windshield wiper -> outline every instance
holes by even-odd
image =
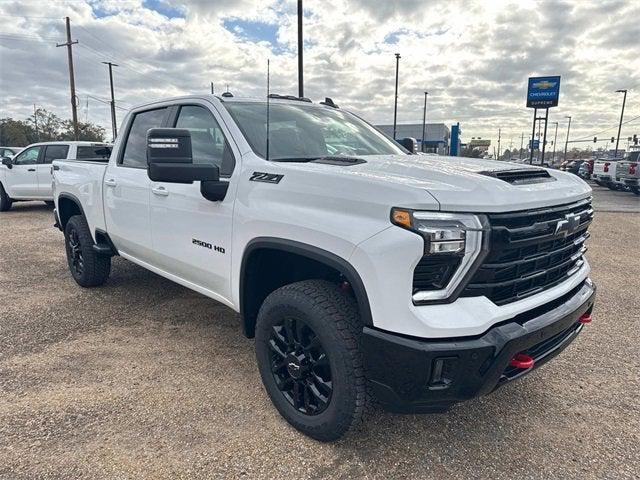
[[[275,159],[271,159],[271,161],[278,162],[292,162],[307,163],[317,161],[334,161],[348,163],[354,163],[363,162],[363,160],[357,157],[333,155],[334,156],[328,155],[330,156],[304,157],[288,157]]]
[[[323,157],[285,157],[283,158],[271,158],[270,161],[277,162],[282,162],[303,163],[307,163],[318,159]]]

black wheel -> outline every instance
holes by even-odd
[[[13,202],[4,189],[4,188],[2,184],[0,184],[0,212],[3,212],[8,211],[11,207]]]
[[[261,376],[268,394],[281,415],[294,427],[309,436],[321,441],[332,441],[338,439],[361,423],[369,403],[360,345],[361,326],[355,300],[336,285],[326,281],[310,280],[287,285],[270,294],[259,311],[256,328],[256,355]]]
[[[46,201],[44,202],[47,206],[52,207],[55,205],[54,201]]]
[[[631,191],[636,195],[640,195],[640,187],[635,186],[631,186],[633,187],[630,187]]]
[[[105,283],[110,273],[111,259],[107,256],[97,254],[92,248],[94,243],[88,226],[84,217],[79,215],[71,217],[67,223],[64,230],[65,238],[65,243],[68,265],[74,279],[81,287],[93,287],[101,285]]]

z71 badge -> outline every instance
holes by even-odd
[[[250,181],[270,183],[276,184],[280,182],[284,175],[280,174],[273,174],[261,172],[253,172],[250,178]]]

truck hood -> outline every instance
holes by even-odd
[[[364,177],[372,183],[392,183],[425,190],[440,204],[440,209],[444,211],[493,212],[528,209],[568,203],[587,197],[591,194],[591,189],[583,180],[572,174],[539,167],[498,161],[457,157],[421,155],[378,155],[362,157],[367,162],[349,166],[331,165],[314,163],[298,164],[303,169],[317,170],[334,169],[337,174]],[[551,178],[533,179],[513,183],[497,177],[504,176],[510,177],[517,172],[547,171]]]

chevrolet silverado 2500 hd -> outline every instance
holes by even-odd
[[[68,263],[73,278],[83,287],[95,287],[108,280],[111,256],[118,255],[239,311],[246,337],[255,337],[257,363],[267,393],[284,418],[301,431],[324,442],[338,438],[360,423],[371,400],[397,412],[437,412],[466,399],[488,393],[545,363],[573,341],[590,319],[595,293],[584,251],[592,215],[590,187],[575,175],[546,169],[478,159],[412,155],[358,117],[339,108],[329,99],[321,104],[284,97],[264,101],[207,95],[168,99],[134,108],[127,115],[108,164],[54,161],[55,222],[64,233]]]
[[[111,145],[102,143],[75,141],[59,141],[38,143],[27,146],[13,157],[2,157],[2,165],[0,165],[0,212],[9,210],[14,201],[31,200],[42,200],[48,203],[53,203],[51,165],[54,159],[63,159],[85,161],[107,161],[111,152]]]

